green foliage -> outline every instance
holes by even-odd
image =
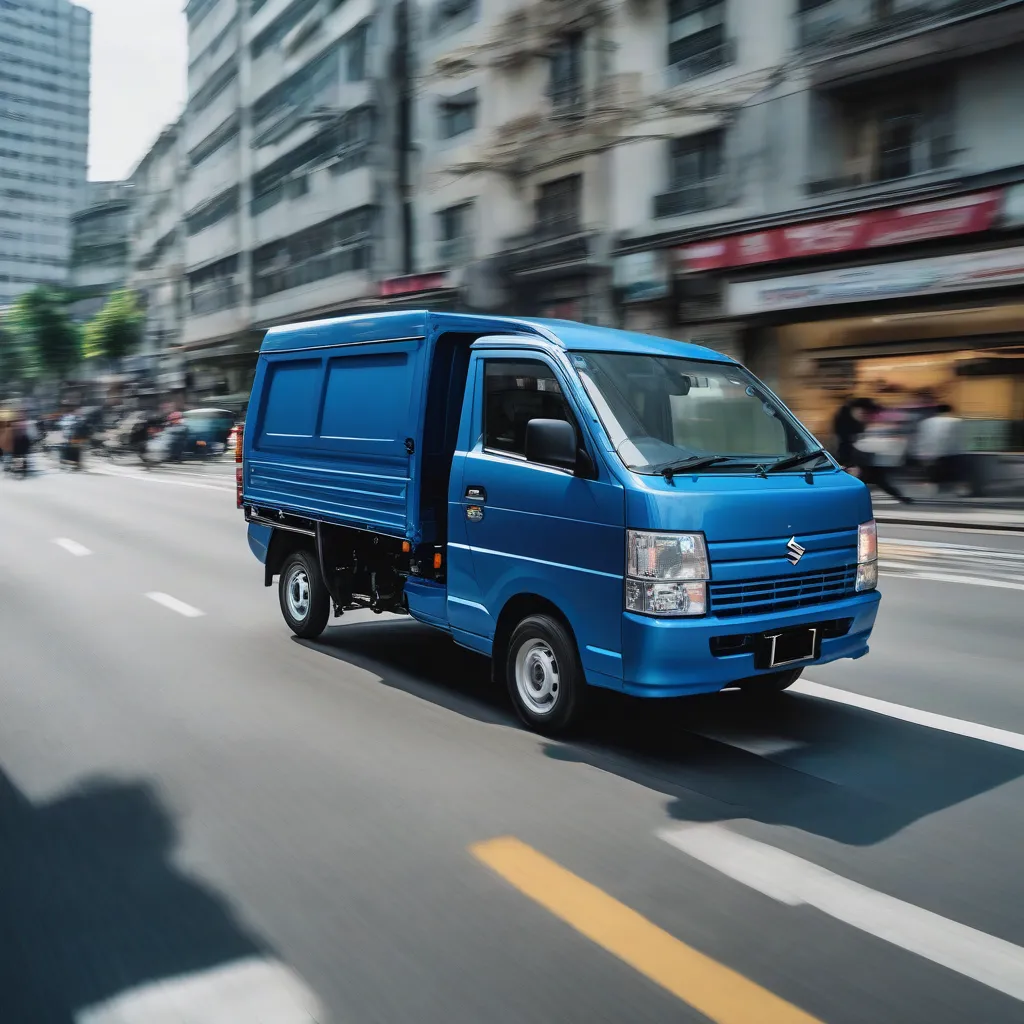
[[[0,319],[0,394],[6,391],[14,385],[22,382],[31,376],[29,361],[19,338],[10,325],[5,319]]]
[[[35,376],[37,371],[64,379],[81,362],[81,340],[78,330],[68,317],[64,295],[41,286],[23,295],[17,300],[9,317],[9,326],[15,337],[15,346],[22,355],[22,364],[27,367],[28,375]]]
[[[119,360],[138,347],[143,337],[146,313],[140,307],[136,293],[128,290],[121,290],[112,294],[100,312],[85,326],[84,335],[85,353],[87,357],[99,356],[112,360]]]

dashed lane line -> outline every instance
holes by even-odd
[[[69,538],[57,538],[52,542],[75,557],[84,557],[92,554],[91,550],[83,545]]]
[[[514,837],[502,837],[470,846],[470,854],[522,893],[587,938],[717,1024],[820,1024],[815,1018],[715,960],[693,949],[601,890]]]
[[[151,592],[144,595],[148,598],[158,604],[183,616],[190,618],[195,618],[204,616],[204,612],[167,594],[160,592]]]
[[[876,698],[800,679],[786,691],[846,705],[933,729],[966,737],[1024,752],[1024,735],[1005,730],[893,703]]]
[[[658,836],[680,851],[723,874],[788,906],[810,906],[848,925],[1019,1000],[1024,1000],[1024,950],[1013,944],[857,883],[794,855],[729,831],[720,825],[694,825],[660,831]]]

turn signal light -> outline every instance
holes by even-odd
[[[402,549],[403,553],[409,553],[411,550],[411,543],[405,540],[402,544]]]
[[[439,570],[442,565],[442,555],[439,551],[434,554],[433,566],[435,570]]]
[[[244,425],[239,425],[236,430],[235,443],[235,461],[240,464],[243,460],[243,437]]]

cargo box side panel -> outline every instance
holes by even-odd
[[[409,455],[406,440],[417,436],[422,402],[420,382],[427,347],[423,340],[344,346],[311,352],[264,355],[263,393],[243,491],[248,502],[312,515],[398,536],[415,537],[420,524],[410,521],[408,497],[420,454]]]

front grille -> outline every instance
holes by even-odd
[[[824,571],[752,580],[715,583],[710,584],[710,612],[719,617],[762,614],[817,605],[855,594],[857,565],[851,564]]]

